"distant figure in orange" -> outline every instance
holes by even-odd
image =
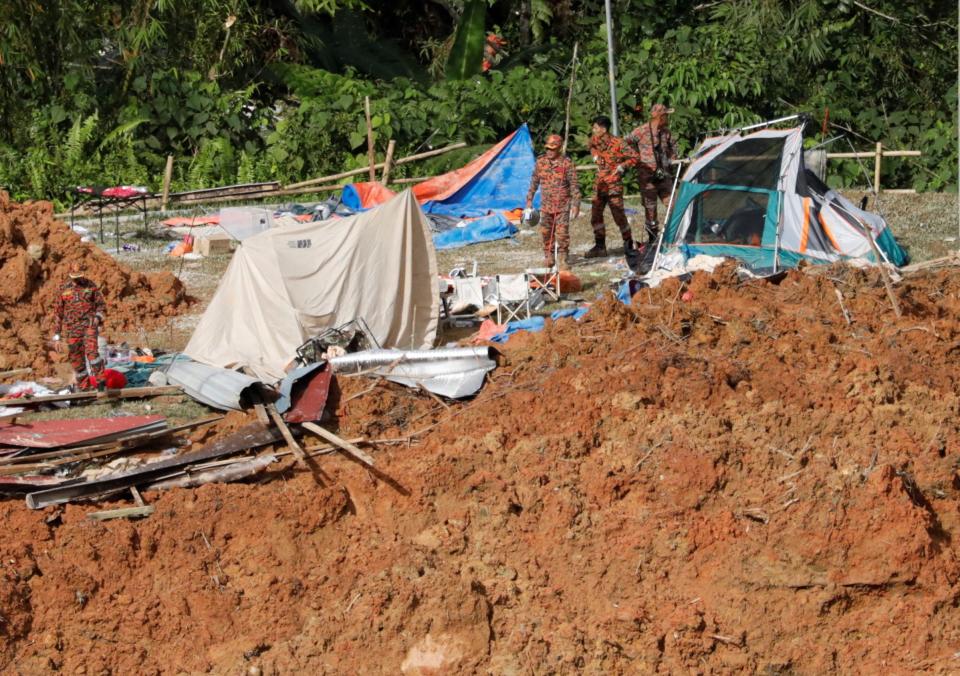
[[[105,300],[97,285],[86,277],[83,267],[78,261],[70,265],[68,280],[61,287],[56,298],[53,309],[55,333],[53,338],[58,350],[62,351],[65,342],[69,361],[73,368],[78,386],[82,389],[90,389],[105,369],[98,351],[99,329],[103,322],[106,309]]]

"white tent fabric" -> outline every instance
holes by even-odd
[[[439,301],[436,291],[437,266],[428,221],[409,189],[379,207],[351,217],[273,228],[245,239],[235,254],[184,352],[198,362],[226,368],[247,368],[267,383],[282,379],[300,344],[325,330],[358,318],[364,319],[378,342],[385,348],[426,349],[432,347],[438,325]]]

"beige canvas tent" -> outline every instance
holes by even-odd
[[[423,350],[432,347],[438,324],[437,265],[428,221],[409,189],[373,210],[350,217],[274,228],[246,238],[238,248],[184,353],[201,363],[228,368],[246,367],[268,383],[281,379],[301,343],[325,330],[362,317],[381,346]]]

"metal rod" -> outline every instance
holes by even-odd
[[[791,115],[783,117],[739,128],[738,131],[745,131],[760,128],[787,121],[800,118],[800,114]]]
[[[664,221],[664,226],[660,231],[653,263],[647,273],[648,274],[652,273],[656,268],[666,230],[667,230],[670,224],[676,191],[682,169],[682,163],[678,162],[670,197],[667,208]]]
[[[618,136],[619,132],[616,89],[616,78],[614,58],[613,30],[611,4],[611,0],[605,0],[606,25],[608,54],[608,73],[611,103],[611,114],[612,132],[614,136]]]

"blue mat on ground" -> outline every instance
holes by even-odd
[[[432,239],[436,250],[451,249],[477,243],[512,237],[519,229],[511,223],[499,212],[476,220],[467,222],[464,227],[457,227],[435,234]]]

